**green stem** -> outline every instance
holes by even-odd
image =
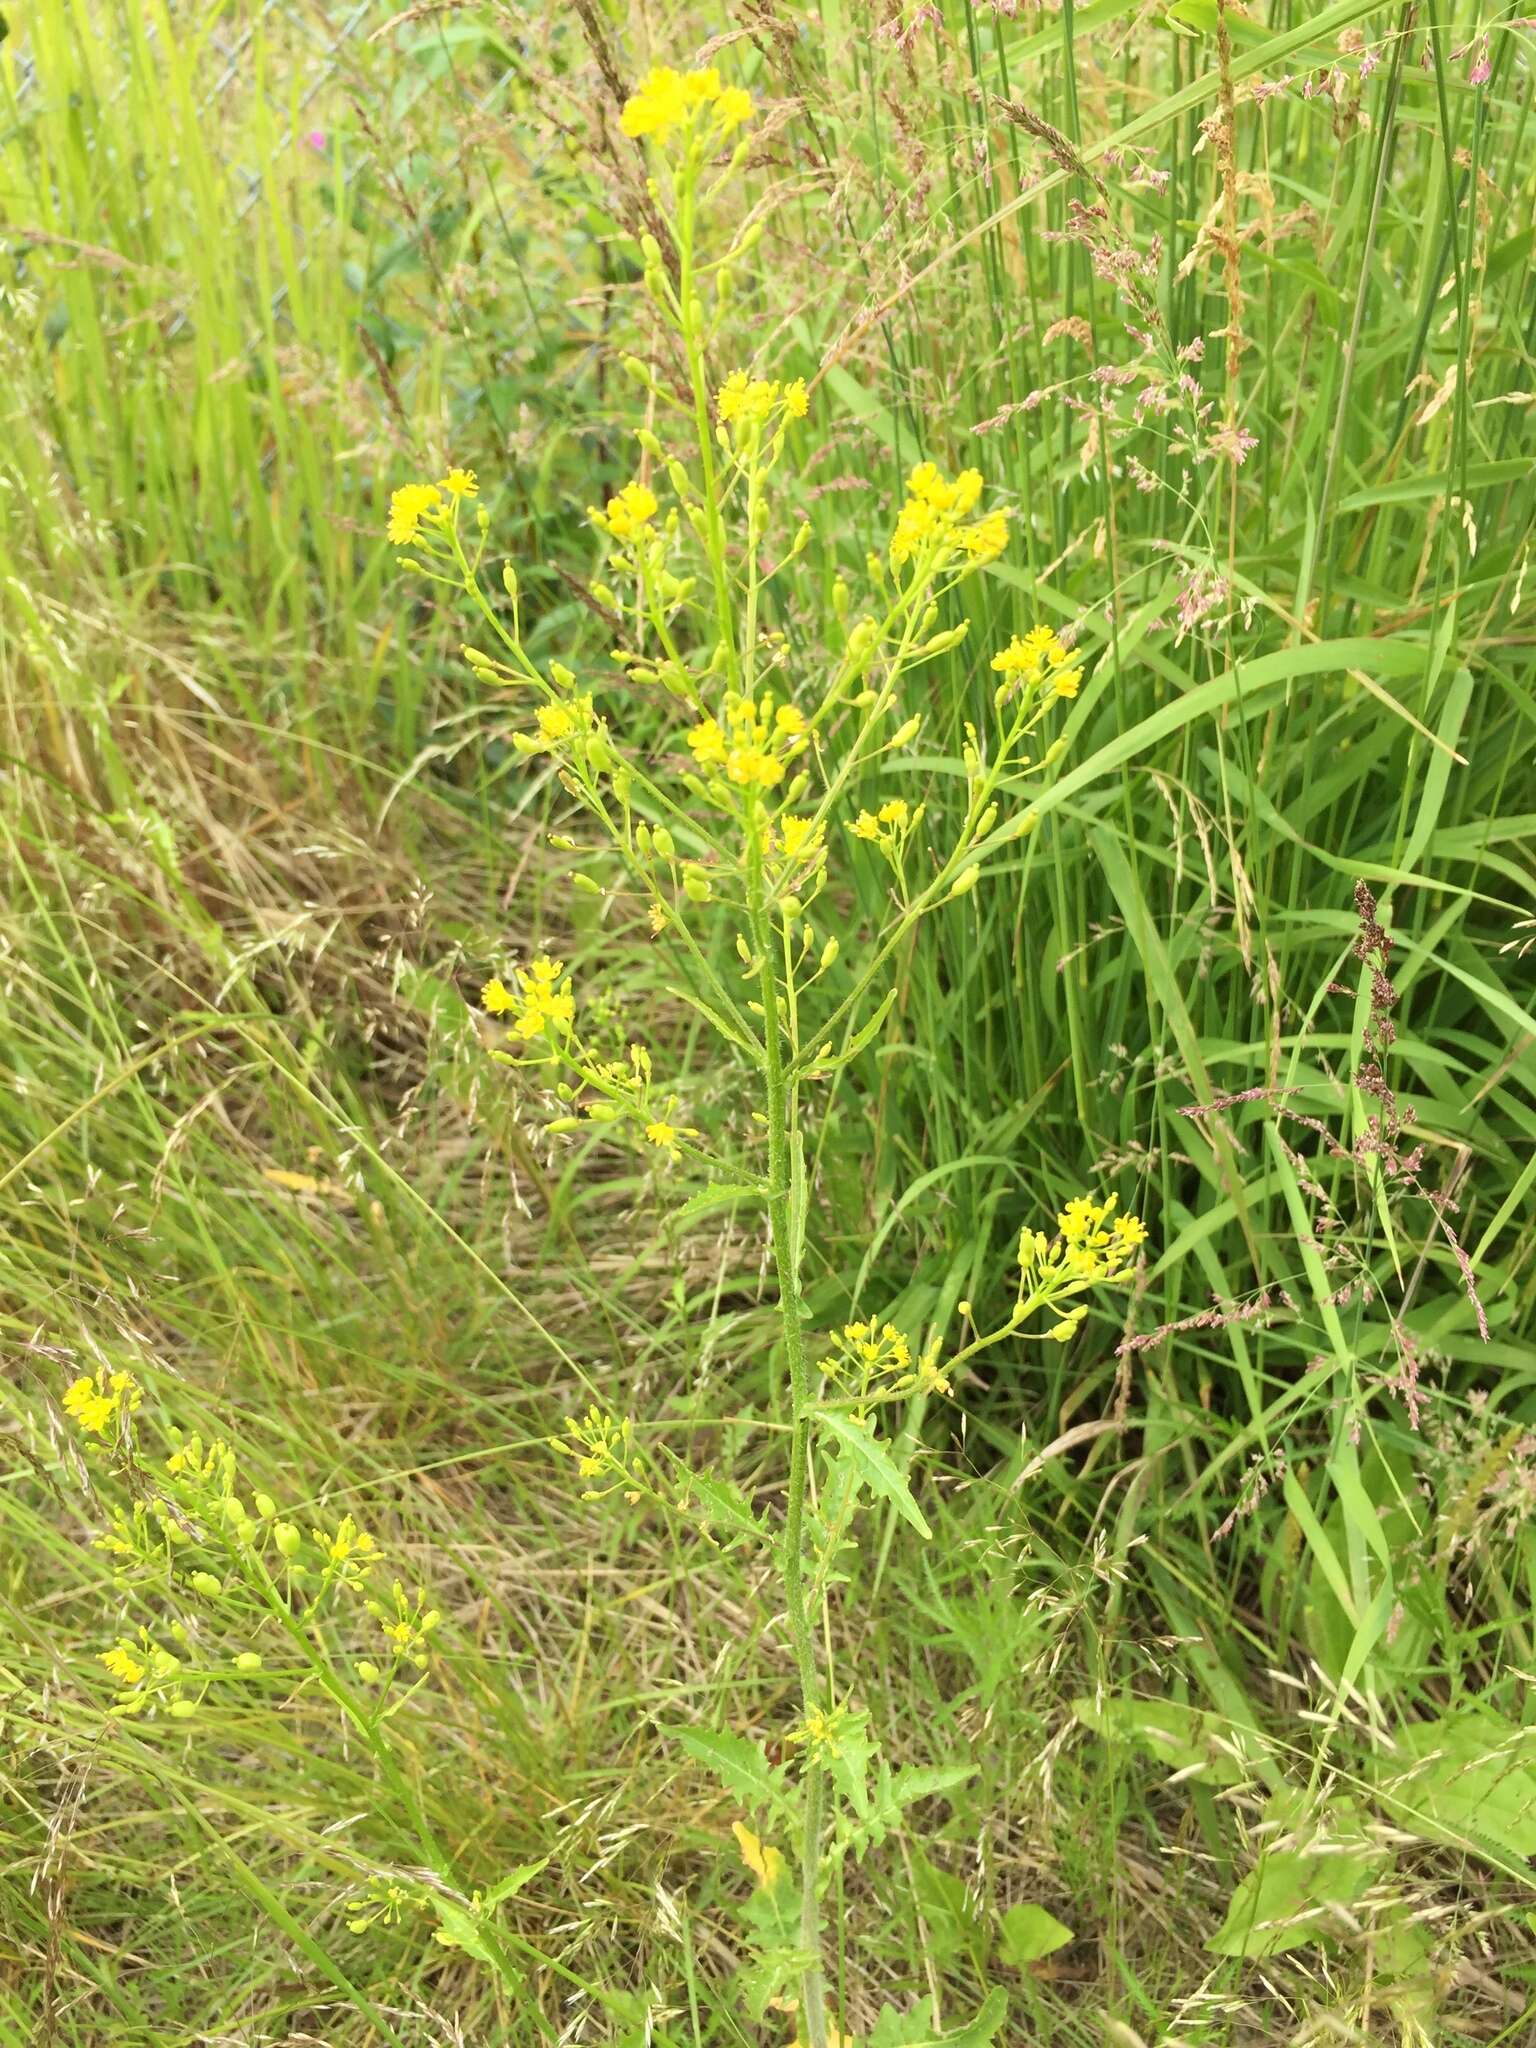
[[[716,479],[713,438],[701,340],[694,298],[694,240],[697,164],[691,164],[679,191],[678,239],[680,270],[678,293],[678,311],[694,405],[695,430],[700,454],[703,484],[702,499],[707,527],[706,548],[710,564],[719,630],[726,657],[728,682],[734,687],[737,677],[735,621],[727,577],[725,544]]]
[[[787,1620],[797,1665],[804,1714],[808,1717],[820,1704],[812,1623],[804,1576],[804,1523],[810,1456],[810,1379],[805,1350],[797,1232],[791,1196],[793,1150],[798,1131],[796,1095],[785,1069],[780,998],[764,889],[761,842],[753,805],[747,816],[747,897],[754,949],[758,957],[764,1024],[770,1232],[779,1294],[779,1312],[790,1380],[792,1416],[790,1469],[782,1554],[782,1575]],[[827,2028],[817,1880],[819,1871],[824,1801],[823,1768],[807,1743],[802,1774],[803,1817],[800,1946],[811,1958],[802,1980],[801,1996],[807,2048],[826,2048]]]

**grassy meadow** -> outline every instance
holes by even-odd
[[[1526,2044],[1536,2034],[1536,30],[1472,0],[883,5],[385,6],[378,0],[30,0],[0,39],[0,940],[6,1373],[0,1383],[0,2042],[82,2048],[588,2043],[643,2048]],[[737,798],[684,727],[751,675],[826,719],[773,769],[817,759],[838,799],[776,928],[753,792],[741,797],[743,919],[705,844]],[[976,547],[857,696],[859,632],[918,570],[888,546],[921,463],[980,474],[1007,545]],[[1087,1193],[1143,1220],[1148,1239],[1044,1340],[1012,1318],[1020,1243]],[[483,990],[547,955],[567,964],[582,1025],[613,1057],[561,1091]],[[465,468],[479,487],[451,507],[486,548],[481,606],[397,562],[391,494]],[[752,113],[711,141],[695,279],[675,113],[624,114],[653,64],[716,70]],[[1033,759],[998,752],[999,650],[1039,628],[1065,677]],[[871,1409],[806,1376],[860,1317],[892,1325],[917,1362]],[[713,530],[756,490],[757,431],[711,410],[733,372],[776,383],[772,502],[740,548]],[[535,718],[527,675],[555,702],[604,718],[602,753]],[[603,761],[621,743],[682,796],[630,800]],[[551,1447],[593,1410],[627,1432],[577,1461]],[[691,579],[623,586],[654,534]],[[633,479],[658,506],[627,543],[610,503]],[[626,878],[638,860],[682,880],[664,902]],[[622,799],[625,870],[591,826]]]

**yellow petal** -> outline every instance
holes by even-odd
[[[782,1853],[772,1846],[765,1844],[740,1821],[734,1823],[732,1828],[744,1865],[757,1879],[762,1889],[772,1891],[785,1871],[785,1861]]]

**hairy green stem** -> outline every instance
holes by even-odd
[[[765,1108],[768,1129],[770,1230],[779,1296],[779,1312],[790,1381],[792,1416],[790,1469],[782,1552],[782,1576],[787,1620],[797,1667],[805,1716],[821,1705],[810,1607],[804,1577],[804,1522],[810,1458],[810,1380],[805,1350],[797,1232],[790,1192],[797,1123],[796,1094],[785,1068],[780,998],[764,895],[761,843],[754,810],[748,816],[748,906],[754,949],[758,957],[765,1044]],[[817,1883],[823,1822],[824,1772],[807,1742],[802,1772],[803,1820],[802,1830],[800,1946],[810,1958],[800,1985],[806,2048],[826,2048],[827,2030]]]

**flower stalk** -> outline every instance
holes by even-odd
[[[967,623],[941,623],[946,598],[1007,546],[1009,510],[982,506],[982,475],[917,464],[882,552],[867,555],[871,609],[851,620],[840,573],[816,680],[795,685],[786,622],[805,610],[781,598],[779,581],[814,540],[809,520],[785,543],[775,534],[771,479],[810,403],[806,383],[738,369],[714,382],[709,355],[722,330],[728,272],[752,244],[751,227],[715,262],[699,261],[701,206],[741,162],[750,101],[710,72],[658,68],[625,106],[624,127],[658,152],[653,195],[677,246],[676,289],[653,239],[642,238],[646,289],[686,361],[687,395],[658,385],[637,357],[626,363],[694,444],[670,451],[649,427],[638,431],[645,471],[589,511],[606,553],[593,593],[634,639],[609,652],[629,681],[685,708],[686,725],[638,740],[610,726],[600,695],[560,662],[541,667],[524,647],[514,570],[502,571],[511,620],[481,580],[488,519],[478,507],[479,545],[466,546],[461,509],[478,487],[468,470],[395,492],[389,537],[418,551],[407,566],[467,593],[501,652],[465,652],[486,685],[531,697],[536,730],[513,734],[517,752],[550,760],[561,788],[607,842],[608,864],[585,858],[572,888],[645,907],[655,939],[672,947],[678,993],[712,1030],[748,1114],[709,1132],[686,1120],[687,1075],[666,1079],[667,1058],[583,1007],[563,963],[542,953],[486,981],[481,1004],[508,1035],[492,1055],[545,1093],[550,1141],[597,1132],[761,1202],[766,1213],[791,1420],[782,1529],[772,1546],[798,1684],[800,1721],[783,1738],[799,1759],[793,1794],[759,1749],[763,1810],[800,1835],[797,1888],[782,1852],[735,1824],[776,1925],[762,1997],[794,1997],[802,2048],[827,2048],[839,2035],[827,1998],[820,1901],[846,1855],[868,1847],[868,1712],[834,1696],[815,1641],[858,1512],[883,1500],[926,1540],[931,1530],[878,1429],[886,1405],[951,1391],[939,1330],[919,1353],[892,1320],[853,1320],[813,1359],[800,1272],[808,1211],[806,1098],[825,1116],[839,1079],[883,1033],[895,999],[890,967],[927,917],[965,898],[1034,819],[1010,800],[1061,756],[1059,739],[1032,758],[1033,735],[1082,684],[1085,668],[1054,629],[1039,624],[993,654],[991,718],[964,731],[952,819],[943,827],[916,786],[921,665],[961,644]],[[663,1449],[644,1449],[630,1420],[593,1405],[555,1440],[589,1498],[686,1518],[705,1544],[771,1541],[753,1503],[723,1474],[699,1475]],[[1061,1342],[1076,1332],[1088,1286],[1129,1275],[1140,1226],[1087,1197],[1064,1214],[1055,1246],[1032,1232],[1021,1242],[1019,1307],[1007,1330],[960,1353],[961,1361],[1048,1309]],[[814,928],[837,850],[850,861],[871,921],[853,947]],[[707,194],[700,181],[728,151],[727,166]]]

